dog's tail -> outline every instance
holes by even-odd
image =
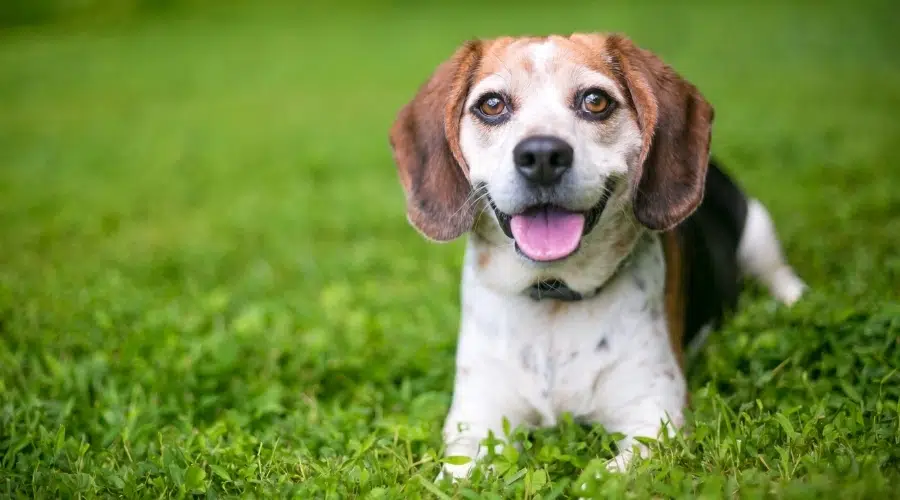
[[[807,286],[797,275],[785,258],[776,230],[768,211],[760,201],[755,199],[748,199],[746,217],[738,248],[738,264],[741,272],[758,280],[780,301],[787,305],[792,305],[802,296]]]

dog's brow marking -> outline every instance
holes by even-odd
[[[623,101],[624,97],[621,92],[618,84],[611,78],[605,74],[583,66],[576,66],[571,73],[571,81],[584,85],[589,83],[599,85],[602,89],[607,91],[613,98],[619,101]]]
[[[502,79],[507,87],[510,86],[513,73],[507,65],[503,59],[496,54],[492,53],[492,57],[497,60],[501,67],[505,75],[499,71],[494,74]]]

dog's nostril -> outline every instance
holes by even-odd
[[[573,161],[573,153],[572,149],[567,147],[553,153],[552,154],[550,160],[550,164],[555,167],[562,168],[567,168],[571,166]]]
[[[555,136],[533,136],[523,140],[515,147],[513,154],[516,167],[522,176],[531,182],[543,185],[550,185],[557,182],[572,165],[575,150],[565,141]]]
[[[555,166],[560,166],[562,162],[561,163],[562,156],[560,153],[556,152],[552,152],[550,155],[549,161],[550,165]]]

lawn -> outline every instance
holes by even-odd
[[[413,3],[307,9],[280,4],[163,11],[122,23],[65,22],[0,30],[0,496],[15,498],[167,497],[422,498],[566,498],[610,456],[610,435],[570,423],[522,437],[524,450],[494,458],[501,472],[457,486],[431,483],[440,466],[440,428],[451,397],[462,243],[431,245],[409,227],[386,137],[396,111],[443,58],[469,36],[618,29],[661,55],[701,88],[718,110],[713,149],[739,181],[770,207],[791,260],[813,289],[793,310],[779,307],[755,286],[742,295],[742,311],[714,336],[690,366],[693,434],[672,440],[629,474],[588,480],[587,493],[616,498],[900,498],[900,159],[900,34],[891,2],[715,4],[560,2],[517,2],[493,9],[477,2]]]

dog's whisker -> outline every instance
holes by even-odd
[[[479,185],[475,189],[471,190],[467,197],[461,205],[459,209],[452,215],[455,217],[461,213],[471,209],[487,195],[487,191],[486,186]]]

